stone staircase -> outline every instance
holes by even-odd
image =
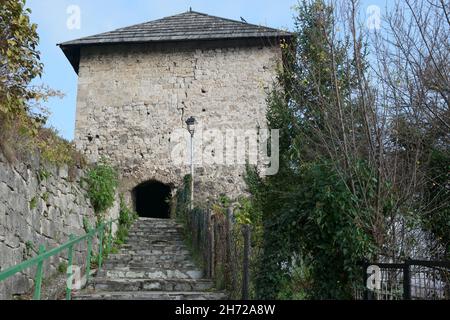
[[[183,242],[181,226],[172,220],[148,218],[139,218],[134,224],[130,230],[127,242],[117,254],[110,254],[99,273],[93,278],[87,288],[74,294],[73,299],[80,300],[221,300],[227,298],[226,294],[214,289],[212,280],[203,278],[202,271],[197,268],[192,261],[188,250]]]

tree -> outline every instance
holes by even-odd
[[[276,298],[284,289],[281,285],[294,279],[304,282],[297,287],[307,287],[304,296],[311,298],[352,298],[355,280],[361,273],[357,263],[371,254],[373,239],[371,231],[374,206],[375,174],[360,155],[368,153],[367,133],[363,131],[363,114],[353,96],[358,89],[356,62],[349,39],[338,39],[336,35],[336,22],[333,11],[333,7],[320,0],[302,2],[298,9],[296,40],[285,53],[288,57],[279,78],[282,85],[269,94],[267,119],[271,128],[281,128],[280,155],[280,169],[278,174],[259,181],[255,178],[249,183],[255,206],[261,208],[264,219],[264,241],[257,281],[258,294],[260,298]],[[307,269],[308,278],[297,277],[299,257]],[[352,146],[352,135],[359,144]],[[360,148],[356,154],[352,148]],[[357,56],[363,61],[365,57]]]
[[[404,2],[395,4],[393,10],[385,15],[385,28],[376,33],[372,40],[377,64],[374,68],[379,86],[378,99],[384,103],[385,117],[384,126],[386,130],[384,144],[384,174],[396,192],[393,207],[398,218],[391,219],[397,222],[398,229],[390,233],[386,246],[392,248],[391,257],[396,260],[400,256],[416,256],[423,259],[450,259],[450,191],[449,187],[450,149],[450,111],[449,107],[450,79],[450,42],[448,36],[450,29],[449,4],[439,0],[427,1],[407,0]],[[427,241],[426,249],[420,251],[407,245],[409,228],[404,226],[409,221],[418,221],[416,229],[423,230],[423,235],[419,237],[421,242]]]
[[[3,117],[10,117],[27,112],[27,101],[36,98],[39,93],[29,88],[30,82],[36,77],[42,74],[43,67],[39,60],[39,52],[37,49],[38,42],[37,25],[30,22],[29,14],[31,13],[30,9],[25,9],[25,0],[5,0],[0,3],[0,115]]]
[[[280,72],[278,86],[269,94],[267,119],[271,128],[281,130],[279,174],[262,179],[255,179],[256,172],[249,172],[249,187],[255,207],[262,212],[264,224],[264,241],[257,281],[259,298],[275,298],[285,290],[295,287],[305,291],[302,297],[323,298],[351,298],[357,285],[363,285],[358,261],[365,259],[383,262],[402,261],[407,258],[441,259],[449,256],[450,215],[449,170],[450,165],[448,96],[449,92],[449,32],[448,5],[439,0],[425,2],[409,0],[395,5],[395,10],[386,14],[385,29],[370,36],[361,26],[357,0],[308,0],[298,6],[296,41],[285,50],[286,62]]]
[[[68,142],[58,137],[56,131],[44,127],[49,114],[48,110],[43,104],[51,97],[61,97],[63,93],[51,89],[44,85],[32,85],[32,80],[42,75],[43,68],[37,48],[39,40],[37,32],[37,25],[30,22],[30,16],[31,10],[25,8],[25,0],[5,0],[0,2],[0,135],[0,150],[11,163],[16,159],[18,154],[37,149],[46,161],[58,163],[81,163],[82,159],[74,150]]]

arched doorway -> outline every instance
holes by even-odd
[[[157,181],[149,181],[144,183],[143,183],[134,188],[133,193],[134,202],[136,211],[140,217],[160,218],[164,218],[166,219],[170,218],[170,205],[169,201],[171,194],[171,189],[169,186]]]

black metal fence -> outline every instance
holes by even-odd
[[[450,261],[435,261],[407,260],[403,263],[363,263],[364,277],[364,289],[357,292],[357,299],[375,300],[450,300]]]

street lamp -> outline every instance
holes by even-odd
[[[191,169],[191,182],[190,209],[193,210],[194,206],[194,202],[193,204],[194,198],[194,159],[193,155],[194,151],[194,147],[193,142],[194,144],[193,137],[194,137],[196,121],[194,117],[191,116],[191,117],[186,120],[187,128],[191,136],[191,151],[190,155]]]

